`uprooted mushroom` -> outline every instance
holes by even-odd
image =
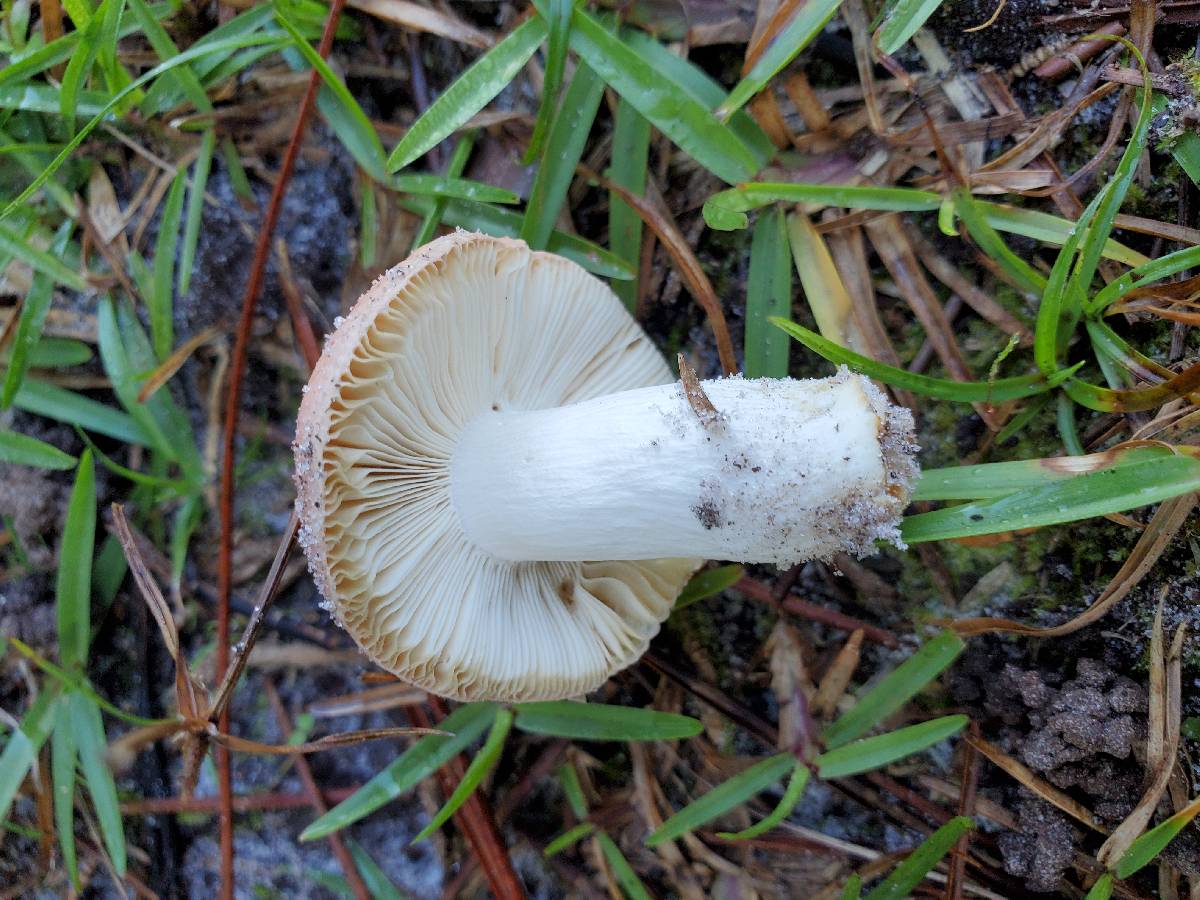
[[[704,558],[787,564],[846,551],[866,555],[878,539],[899,541],[898,524],[915,472],[910,414],[892,405],[868,380],[845,370],[824,380],[725,378],[700,382],[685,368],[679,381],[609,289],[572,262],[512,240],[459,232],[434,241],[377,280],[329,339],[300,406],[295,449],[301,536],[312,572],[331,612],[375,662],[407,681],[454,699],[537,700],[583,695],[638,658],[670,612],[676,596]]]

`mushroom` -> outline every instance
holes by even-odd
[[[787,564],[841,552],[869,553],[878,538],[899,542],[898,523],[914,473],[911,415],[891,405],[870,381],[844,370],[824,380],[726,378],[701,382],[685,366],[681,384],[609,288],[575,264],[512,240],[459,231],[430,243],[375,281],[328,340],[307,387],[298,418],[295,454],[301,543],[328,609],[372,660],[407,681],[451,699],[521,701],[579,697],[639,658],[703,558]]]

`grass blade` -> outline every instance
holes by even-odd
[[[534,129],[522,160],[523,165],[530,165],[539,157],[551,123],[555,118],[567,55],[573,0],[548,0],[549,6],[545,17],[548,24],[548,36],[542,94]]]
[[[911,499],[915,501],[991,499],[1006,496],[1020,490],[1038,487],[1091,472],[1138,464],[1175,455],[1173,449],[1166,445],[1128,447],[1082,456],[1035,459],[927,470],[922,473]]]
[[[727,99],[717,108],[716,113],[719,118],[725,120],[764,88],[770,80],[799,54],[824,28],[840,7],[842,0],[808,0],[797,7],[790,20],[780,31],[762,53],[752,67],[733,89]]]
[[[719,837],[730,840],[745,840],[757,837],[769,831],[789,816],[801,798],[809,780],[810,770],[802,763],[797,761],[784,794],[780,801],[771,813],[755,825],[738,832],[717,832]]]
[[[472,743],[497,718],[498,706],[490,703],[473,703],[459,707],[437,726],[453,734],[449,737],[434,735],[424,737],[347,799],[315,820],[301,834],[301,841],[309,841],[324,837],[345,827],[368,815],[423,780]]]
[[[1078,283],[1081,296],[1087,296],[1106,242],[1113,229],[1114,220],[1127,194],[1146,146],[1148,133],[1153,114],[1152,105],[1153,96],[1148,84],[1150,76],[1143,56],[1132,43],[1124,39],[1116,38],[1134,54],[1147,85],[1141,92],[1138,114],[1130,138],[1114,172],[1099,195],[1102,199],[1096,208],[1093,220],[1089,221],[1086,236],[1080,249],[1080,259],[1076,270],[1072,277]]]
[[[383,146],[374,127],[348,89],[323,58],[313,49],[299,29],[289,18],[278,1],[273,6],[275,21],[292,37],[293,44],[311,68],[319,74],[324,84],[317,99],[318,107],[343,145],[366,172],[379,181],[386,177]]]
[[[104,11],[113,0],[105,0],[97,14],[83,28],[82,51],[72,54],[62,78],[58,112],[61,116],[68,131],[74,131],[78,97],[81,90],[91,74],[99,48],[99,34],[104,16]]]
[[[893,54],[916,33],[941,4],[942,0],[899,0],[891,8],[879,29],[876,36],[880,50],[887,55]]]
[[[1052,245],[1062,246],[1068,239],[1075,228],[1075,223],[1063,218],[1036,210],[1009,206],[976,199],[976,203],[983,208],[988,223],[997,230],[1026,237]],[[1111,239],[1104,243],[1104,257],[1135,267],[1148,263],[1149,258]]]
[[[682,150],[715,175],[731,184],[750,179],[761,166],[760,160],[742,140],[712,114],[709,108],[660,72],[631,46],[614,35],[584,9],[576,8],[572,20],[571,47],[600,77]]]
[[[1110,873],[1105,873],[1096,881],[1086,895],[1085,900],[1108,900],[1111,896],[1113,888],[1113,877]]]
[[[1046,285],[1046,278],[1009,248],[988,220],[984,209],[965,189],[955,193],[954,199],[955,209],[974,241],[985,254],[1001,266],[1021,289],[1034,296],[1040,296]]]
[[[28,353],[28,366],[35,368],[70,368],[90,361],[94,355],[89,345],[81,341],[69,338],[41,337]],[[0,363],[9,366],[11,357],[7,354],[1,354]]]
[[[520,202],[520,198],[509,190],[458,177],[454,175],[421,175],[395,175],[386,183],[395,190],[406,193],[421,194],[435,197],[492,203],[513,204]]]
[[[1124,511],[1156,503],[1200,489],[1200,460],[1190,456],[1168,456],[1149,461],[1101,470],[1037,488],[1022,490],[994,500],[969,503],[911,516],[902,521],[901,532],[903,539],[911,543],[966,537],[1060,524]]]
[[[921,751],[955,734],[967,725],[969,718],[964,715],[952,715],[938,718],[891,732],[842,745],[819,756],[816,761],[820,777],[824,779],[841,778],[880,768],[890,763]]]
[[[390,880],[386,874],[360,844],[352,839],[347,839],[346,843],[355,864],[364,883],[374,900],[404,900],[404,896]]]
[[[36,272],[46,275],[56,283],[81,293],[86,292],[88,287],[83,277],[76,271],[65,265],[57,255],[32,246],[25,236],[5,226],[0,226],[0,253],[12,255],[28,265]]]
[[[59,555],[59,563],[56,575],[56,604],[60,661],[63,667],[72,671],[83,671],[86,667],[90,637],[91,576],[95,537],[97,503],[96,499],[94,462],[91,450],[85,450],[80,459],[69,502]]]
[[[776,206],[760,217],[756,224],[752,237],[745,317],[744,352],[744,373],[747,378],[784,378],[788,376],[790,341],[787,334],[771,325],[771,317],[786,318],[791,315],[792,295],[792,262],[786,217],[782,209]]]
[[[613,131],[611,161],[609,177],[612,182],[638,196],[643,196],[645,191],[650,137],[650,123],[623,97],[618,102]],[[612,252],[636,272],[640,267],[643,227],[642,219],[616,192],[609,192],[609,245]],[[631,313],[635,313],[638,297],[638,279],[612,284],[614,291]]]
[[[607,833],[602,831],[597,833],[597,840],[604,856],[614,876],[627,897],[631,900],[654,900],[640,880],[626,858],[612,839]]]
[[[0,431],[0,462],[54,470],[63,470],[73,468],[79,460],[54,446],[35,438],[12,431]]]
[[[127,0],[140,29],[160,60],[167,60],[177,55],[179,51],[167,32],[143,0]],[[172,94],[178,93],[186,96],[198,112],[212,112],[212,104],[191,67],[182,67],[163,76],[163,81],[172,87]],[[148,119],[166,110],[169,106],[156,104],[153,88],[147,94],[139,108]]]
[[[122,20],[125,8],[125,0],[105,0],[98,9],[96,19],[100,20],[101,26],[97,36],[98,50],[97,55],[101,70],[105,77],[105,83],[109,92],[115,92],[127,86],[132,79],[120,63],[118,57],[118,46]],[[134,90],[129,98],[130,102],[136,100],[140,92]],[[120,108],[123,113],[128,109],[128,103],[122,103]]]
[[[84,33],[85,24],[76,22],[77,30],[68,33],[39,48],[18,57],[11,57],[8,65],[0,71],[0,87],[13,83],[27,83],[35,76],[45,70],[70,59]]]
[[[0,391],[0,410],[9,408],[22,384],[27,370],[32,361],[31,356],[41,337],[43,326],[53,298],[53,281],[49,275],[38,272],[34,277],[20,314],[13,340],[2,387]],[[50,244],[51,255],[60,260],[64,254],[74,224],[68,219],[60,226]]]
[[[691,737],[700,733],[702,727],[699,721],[690,717],[647,709],[565,701],[516,704],[516,727],[526,732],[581,740],[604,741],[629,741],[674,740]]]
[[[481,750],[477,753],[452,794],[438,811],[425,828],[413,839],[413,843],[427,838],[440,828],[469,798],[496,764],[503,750],[505,741],[513,723],[513,712],[502,708],[495,717],[488,737]]]
[[[543,852],[543,856],[548,858],[567,849],[595,832],[597,827],[591,822],[583,822],[568,830],[547,844]]]
[[[873,360],[838,345],[820,335],[790,321],[772,318],[771,322],[805,346],[831,362],[846,366],[854,371],[896,387],[909,390],[920,395],[959,402],[973,402],[996,403],[1044,393],[1067,381],[1080,365],[1048,375],[1034,374],[981,382],[961,382],[917,374]]]
[[[442,93],[412,125],[387,159],[386,168],[392,172],[403,169],[451,134],[489,103],[516,75],[547,36],[547,23],[538,15],[523,23],[463,72],[461,76]]]
[[[107,344],[110,353],[105,365],[119,398],[136,419],[135,408],[144,410],[166,442],[164,451],[168,458],[177,462],[188,480],[197,486],[205,480],[203,464],[196,446],[190,421],[173,399],[169,390],[159,390],[142,402],[139,396],[145,373],[154,370],[158,363],[148,338],[130,304],[122,303],[116,308],[115,325],[118,337],[114,338],[109,332],[113,325],[111,301],[106,300],[101,303],[98,319],[102,356]]]
[[[54,727],[56,706],[61,689],[56,682],[51,682],[37,696],[18,727],[10,736],[0,756],[0,821],[7,820],[13,799],[29,771],[40,749]]]
[[[1080,216],[1079,221],[1063,243],[1042,293],[1035,322],[1034,359],[1040,369],[1044,372],[1054,371],[1058,365],[1060,340],[1058,335],[1068,333],[1064,326],[1071,303],[1065,296],[1079,283],[1069,277],[1087,227],[1103,195],[1103,191],[1093,199]]]
[[[936,637],[928,641],[906,661],[882,679],[847,712],[825,729],[822,736],[826,747],[838,748],[870,731],[903,706],[943,672],[965,648],[963,641],[951,631],[944,631]]]
[[[151,447],[174,461],[178,459],[166,434],[147,404],[138,402],[138,373],[143,369],[130,361],[117,321],[115,309],[111,299],[106,297],[101,302],[97,318],[99,351],[105,373],[111,381],[113,391],[130,416],[137,422],[140,431],[149,438]]]
[[[53,790],[53,809],[56,833],[65,868],[76,891],[80,889],[74,829],[74,802],[75,796],[77,751],[74,734],[73,712],[68,696],[56,704],[54,730],[51,740],[51,770]]]
[[[413,250],[424,245],[433,239],[444,215],[447,202],[446,198],[442,197],[436,199],[423,216],[421,225],[416,234],[412,246]],[[458,177],[465,168],[474,145],[474,132],[465,132],[457,142],[446,167],[446,176],[451,177]]]
[[[670,81],[680,90],[693,97],[707,109],[719,108],[725,101],[727,94],[723,86],[695,64],[673,52],[659,40],[638,29],[624,29],[620,39],[653,67],[660,77]],[[777,151],[771,140],[754,119],[743,110],[739,110],[730,117],[726,124],[730,131],[756,159],[758,169],[762,167],[774,157]]]
[[[700,601],[716,595],[730,587],[744,575],[744,568],[736,563],[709,569],[702,570],[692,577],[677,597],[674,608],[676,612]]]
[[[1200,246],[1192,246],[1170,253],[1127,271],[1098,291],[1089,301],[1086,310],[1091,314],[1098,314],[1121,297],[1134,290],[1179,273],[1200,264]]]
[[[181,584],[191,538],[203,519],[205,510],[203,495],[198,493],[186,499],[175,512],[171,533],[170,553],[171,565],[171,582],[173,590],[178,590]]]
[[[378,211],[375,193],[375,184],[369,179],[359,179],[360,199],[359,239],[359,265],[365,270],[371,270],[375,266],[377,254],[377,233],[379,229]],[[423,245],[427,240],[420,243],[414,243],[414,247]]]
[[[27,377],[13,399],[13,407],[70,425],[74,425],[128,443],[150,446],[151,442],[134,419],[122,412],[84,396],[54,385]]]
[[[53,84],[36,82],[29,84],[0,87],[0,108],[29,113],[43,113],[56,116],[60,115],[61,97],[61,89]],[[76,105],[77,115],[94,116],[100,114],[108,101],[108,95],[101,91],[89,90],[80,90]]]
[[[1158,825],[1139,836],[1129,847],[1117,863],[1115,871],[1118,878],[1125,880],[1153,861],[1162,851],[1200,812],[1200,799],[1199,797]]]
[[[182,214],[186,183],[186,169],[180,168],[169,189],[161,217],[153,261],[152,291],[149,300],[150,325],[154,350],[160,361],[170,355],[174,343],[173,320],[173,302],[175,254]]]
[[[588,807],[576,769],[572,763],[566,762],[558,770],[559,779],[569,807],[576,818],[582,820],[588,816]]]
[[[972,820],[964,816],[958,816],[941,826],[924,841],[901,863],[888,876],[885,880],[868,894],[866,900],[903,900],[911,895],[925,877],[951,849],[961,836],[974,827]]]
[[[208,128],[203,133],[200,150],[193,167],[192,182],[189,192],[182,241],[180,246],[176,285],[177,292],[181,298],[186,295],[189,289],[197,248],[204,207],[204,196],[215,151],[216,133],[214,128]]]
[[[936,211],[942,203],[942,196],[933,192],[909,188],[797,183],[779,183],[758,182],[744,184],[712,195],[705,202],[702,211],[707,225],[718,230],[737,230],[748,226],[747,212],[776,202],[821,204],[827,206],[884,211]]]
[[[448,200],[445,204],[442,217],[446,224],[484,232],[499,237],[517,237],[521,228],[522,216],[514,211],[472,201]],[[547,243],[546,250],[566,257],[596,275],[612,279],[633,279],[637,273],[622,260],[598,245],[584,239],[555,230]],[[426,217],[435,209],[435,203],[443,200],[417,195],[410,195],[399,199],[399,206]]]
[[[795,757],[790,753],[781,753],[765,759],[726,781],[670,817],[646,839],[646,846],[653,847],[665,841],[674,839],[697,828],[737,807],[778,781],[796,766]]]
[[[533,250],[545,249],[564,203],[601,101],[605,85],[586,64],[580,63],[564,96],[562,107],[549,132],[545,152],[538,168],[519,235]]]
[[[119,875],[124,875],[127,866],[125,840],[115,783],[105,760],[107,744],[99,708],[91,698],[81,692],[73,692],[66,698],[71,706],[80,762],[96,814],[100,832],[114,868]]]

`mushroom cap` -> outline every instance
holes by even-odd
[[[294,447],[301,543],[326,607],[370,658],[390,672],[433,693],[459,700],[531,701],[572,697],[589,692],[640,656],[672,609],[676,596],[701,561],[693,559],[516,563],[496,558],[467,540],[451,502],[450,462],[463,426],[485,410],[541,410],[673,379],[661,356],[608,287],[567,259],[529,249],[523,242],[460,231],[431,242],[377,279],[328,339],[304,393]]]

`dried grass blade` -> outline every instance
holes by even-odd
[[[288,247],[285,239],[281,237],[276,240],[276,257],[278,264],[278,278],[289,313],[294,337],[304,359],[309,374],[315,367],[320,356],[320,344],[309,317],[304,309],[301,290],[293,274]]]
[[[260,593],[237,648],[237,652],[225,673],[210,711],[210,719],[215,720],[220,717],[231,699],[233,690],[246,664],[247,659],[257,639],[268,608],[273,601],[281,583],[284,568],[297,536],[299,524],[297,515],[294,510],[283,533],[269,572],[260,589]]]
[[[638,214],[667,250],[689,290],[705,311],[715,336],[721,363],[726,375],[738,372],[736,357],[719,298],[695,254],[670,214],[661,203],[653,203],[600,175],[581,163],[577,168],[582,174],[619,197]]]
[[[316,718],[329,718],[347,715],[358,715],[368,712],[381,711],[401,706],[408,706],[423,702],[427,696],[425,690],[401,683],[380,686],[349,694],[324,699],[309,705],[307,711]]]
[[[982,318],[994,325],[1007,335],[1017,334],[1022,346],[1032,346],[1033,335],[1030,329],[990,296],[965,278],[957,267],[938,252],[930,242],[919,234],[912,238],[915,249],[919,252],[921,262],[934,277],[958,296]]]
[[[1166,592],[1165,588],[1160,592],[1153,622],[1150,647],[1149,671],[1148,722],[1146,752],[1147,786],[1154,782],[1154,775],[1163,763],[1168,737],[1166,730],[1167,706],[1167,678],[1163,631],[1163,605]]]
[[[992,632],[1021,634],[1043,638],[1058,637],[1072,633],[1100,619],[1133,589],[1156,563],[1196,506],[1199,498],[1194,493],[1165,501],[1160,505],[1128,557],[1112,580],[1095,602],[1083,614],[1061,625],[1048,628],[1040,628],[1009,620],[990,617],[974,618],[944,623],[964,638]]]
[[[854,319],[853,303],[823,238],[816,230],[806,215],[798,211],[787,216],[787,230],[795,267],[819,330],[823,336],[860,354],[869,355],[870,343],[862,333]]]
[[[1079,802],[1037,775],[1025,765],[982,737],[968,733],[964,739],[978,751],[1025,787],[1094,831],[1107,834],[1107,830],[1096,821],[1096,817]]]
[[[452,14],[407,0],[347,0],[350,7],[415,32],[423,32],[482,49],[488,49],[496,43],[494,37],[470,25]]]
[[[953,336],[953,331],[942,307],[928,282],[920,272],[915,253],[895,216],[871,221],[866,226],[866,232],[879,253],[884,264],[895,280],[903,297],[916,314],[939,357],[952,377],[961,381],[971,381],[973,377],[958,345]]]
[[[771,687],[779,707],[778,720],[779,724],[778,749],[791,752],[802,760],[812,759],[816,750],[816,730],[809,711],[811,699],[816,691],[805,663],[800,639],[797,631],[781,618],[776,624],[767,642]]]
[[[185,658],[181,653],[176,625],[169,605],[143,559],[125,515],[123,506],[114,502],[111,506],[114,528],[136,584],[159,629],[165,645],[176,666],[176,698],[180,715],[187,719],[205,718],[207,714],[207,703],[190,672]]]
[[[268,744],[223,733],[211,733],[211,738],[214,742],[236,752],[270,755],[308,754],[388,738],[417,735],[428,735],[451,736],[449,732],[433,728],[405,727],[366,729],[328,736],[318,740],[299,744]]]
[[[844,695],[855,670],[859,663],[864,633],[862,629],[856,629],[851,634],[830,665],[822,678],[813,701],[813,711],[816,716],[825,719],[831,718],[836,711],[839,702]]]
[[[1144,831],[1167,788],[1175,763],[1180,741],[1181,707],[1181,666],[1182,646],[1186,625],[1180,623],[1165,659],[1160,663],[1165,672],[1165,710],[1159,723],[1164,739],[1161,755],[1152,773],[1151,783],[1132,812],[1111,835],[1097,854],[1097,861],[1109,868],[1116,865],[1136,839]],[[1159,656],[1162,652],[1161,610],[1155,621]],[[1150,722],[1151,729],[1157,723]]]
[[[855,324],[864,344],[864,355],[896,368],[902,368],[902,363],[880,319],[873,278],[868,264],[866,245],[861,227],[854,226],[823,234],[825,243],[844,287],[850,297]],[[893,388],[893,392],[900,404],[916,409],[915,396],[905,389]]]
[[[150,374],[137,395],[138,403],[145,403],[158,390],[171,379],[198,348],[222,333],[222,329],[215,327],[209,327],[191,338],[175,350]]]

